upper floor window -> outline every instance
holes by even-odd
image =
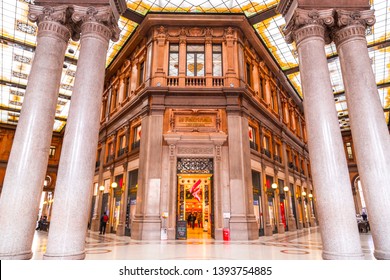
[[[350,142],[347,142],[346,145],[347,155],[348,159],[353,159],[353,153],[352,146]]]
[[[139,66],[139,72],[138,81],[138,85],[139,85],[143,84],[144,80],[144,62],[141,62]]]
[[[250,63],[246,63],[246,74],[247,84],[252,87],[253,87],[252,82],[252,72],[251,65]]]
[[[190,44],[188,45],[187,46],[187,66],[186,75],[189,76],[205,76],[205,54],[204,45],[196,45]]]
[[[177,44],[171,44],[169,48],[169,71],[168,75],[171,76],[178,76],[179,64],[179,45]]]
[[[218,44],[213,44],[213,62],[213,76],[223,76],[222,63],[222,45]]]
[[[120,156],[124,154],[125,153],[126,145],[126,135],[124,134],[119,136],[118,151],[118,156]]]
[[[50,146],[49,157],[50,158],[54,158],[55,157],[56,147],[54,146]]]
[[[250,126],[248,128],[249,130],[248,131],[249,135],[250,147],[251,148],[255,150],[257,150],[256,137],[256,129],[254,127]]]
[[[132,149],[138,148],[140,146],[141,130],[141,125],[140,125],[133,127],[133,134]]]

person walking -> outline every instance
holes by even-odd
[[[106,230],[106,226],[109,218],[106,213],[105,211],[100,220],[100,233],[98,234],[102,234],[104,235]]]

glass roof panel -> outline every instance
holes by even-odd
[[[135,1],[127,0],[127,7],[132,10],[145,16],[149,12],[165,12],[188,13],[245,13],[246,16],[250,16],[259,12],[275,6],[279,3],[279,0],[261,0],[257,1],[239,0],[151,0]]]

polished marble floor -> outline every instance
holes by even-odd
[[[265,237],[261,237],[257,240],[253,241],[218,241],[208,238],[208,235],[200,230],[188,229],[188,240],[134,241],[128,237],[120,237],[113,234],[99,235],[99,232],[88,232],[86,240],[86,260],[152,260],[156,259],[163,260],[318,260],[322,259],[321,254],[322,245],[318,226],[315,228],[306,229]],[[46,248],[48,232],[36,231],[33,244],[33,259],[38,260],[42,259]],[[360,233],[361,242],[363,251],[367,260],[374,260],[373,253],[374,248],[371,233]]]

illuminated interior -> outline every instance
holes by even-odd
[[[295,89],[298,95],[302,97],[302,93],[296,47],[285,42],[282,32],[285,25],[284,18],[274,10],[280,0],[260,0],[256,1],[236,0],[210,0],[206,1],[184,0],[158,0],[131,1],[127,0],[127,11],[119,19],[120,37],[117,42],[110,42],[107,55],[106,66],[110,64],[147,13],[151,12],[174,13],[240,13],[246,16],[261,40]],[[3,0],[0,5],[1,38],[0,101],[0,122],[7,124],[17,124],[23,103],[23,99],[36,44],[37,26],[27,20],[28,4],[33,4],[34,0]],[[372,7],[376,12],[376,24],[367,31],[368,48],[378,88],[378,92],[384,111],[387,123],[389,123],[390,105],[390,27],[388,23],[390,12],[390,3],[386,0],[371,0]],[[57,106],[55,123],[53,130],[60,133],[65,126],[70,104],[79,50],[79,43],[71,41],[66,52]],[[339,61],[334,44],[326,46],[329,68],[341,130],[349,130],[349,119]]]

